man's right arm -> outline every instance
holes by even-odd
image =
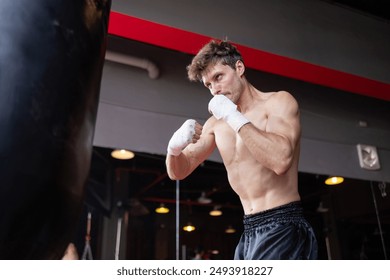
[[[166,164],[168,176],[173,180],[179,180],[183,179],[193,172],[199,165],[201,163],[208,158],[215,148],[215,140],[214,135],[211,131],[210,118],[203,127],[199,124],[191,120],[191,122],[186,121],[179,130],[176,131],[169,142],[167,151]]]
[[[181,180],[188,176],[191,172],[190,170],[191,170],[189,162],[186,156],[182,153],[181,153],[177,156],[167,154],[166,163],[167,171],[168,175],[171,180]]]

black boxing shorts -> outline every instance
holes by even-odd
[[[318,249],[316,238],[313,229],[303,216],[303,210],[300,202],[297,201],[254,214],[249,215],[245,215],[243,220],[244,226],[244,230],[235,251],[234,259],[239,260],[294,260],[292,259],[302,260],[317,259]]]

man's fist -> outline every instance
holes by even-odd
[[[195,120],[191,119],[190,119],[186,121],[185,121],[181,127],[174,133],[168,144],[167,152],[171,155],[178,156],[181,152],[187,145],[191,143],[195,143],[200,137],[201,132],[202,128]]]
[[[237,133],[242,126],[249,122],[237,109],[237,105],[234,104],[230,99],[223,95],[215,95],[210,101],[208,106],[210,113],[212,113],[217,120],[222,119],[228,123]]]
[[[230,114],[237,110],[237,107],[230,99],[223,95],[216,95],[210,100],[208,108],[211,114],[212,113],[215,117],[215,118],[219,119],[223,118],[224,119]]]

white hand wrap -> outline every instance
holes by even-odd
[[[171,155],[178,156],[185,147],[189,144],[193,142],[193,137],[195,133],[195,127],[196,121],[192,119],[188,119],[190,120],[185,121],[181,127],[174,133],[168,144],[167,152]]]
[[[237,109],[237,105],[234,104],[230,99],[223,95],[215,95],[209,103],[209,111],[218,119],[223,119],[233,128],[235,132],[238,132],[242,126],[250,122],[250,121],[243,116]]]

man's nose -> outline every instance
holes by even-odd
[[[222,93],[221,89],[219,87],[213,86],[210,91],[211,91],[212,95],[218,95]]]

